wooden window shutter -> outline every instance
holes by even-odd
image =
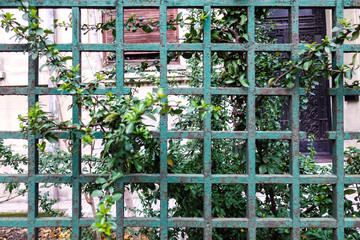
[[[154,31],[150,33],[146,33],[142,30],[138,30],[135,32],[124,31],[124,37],[125,43],[159,43],[160,37],[159,29],[154,27]],[[131,17],[129,16],[136,14],[136,17],[141,17],[144,19],[148,19],[152,18],[153,21],[159,21],[159,9],[124,9],[124,23]],[[174,43],[178,41],[179,35],[179,29],[175,30],[168,30],[167,39],[168,43]],[[103,37],[104,43],[109,43],[113,42],[113,38],[110,31],[105,31]],[[178,9],[168,9],[168,19],[174,19],[177,17]],[[104,13],[103,18],[104,23],[110,16]]]

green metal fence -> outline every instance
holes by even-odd
[[[333,20],[342,19],[344,8],[353,8],[360,5],[357,0],[265,0],[261,1],[243,0],[223,0],[219,1],[207,0],[131,0],[127,1],[117,0],[64,0],[60,1],[48,0],[31,0],[30,5],[40,8],[72,8],[72,44],[58,44],[59,50],[72,52],[74,65],[81,64],[81,51],[116,51],[117,75],[116,87],[104,90],[120,94],[128,94],[130,89],[124,86],[123,72],[124,58],[124,51],[158,51],[160,55],[160,85],[168,95],[203,95],[206,103],[211,104],[212,95],[238,95],[247,96],[247,131],[237,132],[216,132],[211,130],[211,116],[206,116],[203,132],[175,132],[167,130],[167,116],[161,116],[160,123],[161,161],[159,174],[143,175],[130,174],[120,179],[118,187],[123,190],[126,182],[149,182],[159,184],[161,192],[160,199],[160,218],[124,218],[124,199],[119,200],[116,207],[117,239],[124,239],[124,227],[135,227],[144,226],[160,228],[160,239],[168,239],[168,228],[179,227],[195,227],[204,229],[204,239],[212,239],[212,228],[247,228],[248,239],[256,239],[256,228],[290,228],[292,239],[300,239],[301,228],[310,227],[333,228],[335,239],[344,239],[344,229],[360,227],[360,219],[344,218],[344,184],[360,183],[360,176],[349,176],[344,174],[344,139],[360,139],[360,134],[344,132],[343,109],[343,95],[357,95],[359,91],[341,87],[328,91],[332,98],[333,118],[333,129],[328,135],[333,141],[333,175],[309,176],[299,174],[299,106],[300,96],[305,94],[305,90],[300,88],[298,82],[293,89],[271,89],[255,87],[255,51],[285,51],[293,53],[304,47],[299,42],[298,28],[299,24],[299,8],[323,7],[333,9]],[[0,227],[24,227],[28,229],[28,239],[37,239],[37,228],[59,226],[72,227],[72,239],[81,239],[80,232],[81,227],[91,226],[92,220],[81,217],[81,184],[95,181],[96,176],[82,175],[80,166],[81,156],[80,149],[74,149],[71,175],[53,176],[38,174],[38,155],[36,149],[36,140],[34,136],[27,136],[28,147],[29,166],[27,175],[0,175],[0,183],[18,182],[28,184],[28,218],[0,218]],[[175,44],[167,43],[166,13],[168,8],[198,7],[208,11],[215,7],[231,7],[229,6],[247,8],[249,41],[244,44],[211,44],[210,27],[210,16],[205,20],[203,44]],[[247,51],[249,88],[227,88],[211,87],[211,51]],[[167,85],[167,51],[203,51],[204,87],[198,88],[174,88]],[[200,138],[204,140],[204,165],[203,174],[185,175],[167,174],[167,140],[171,138]],[[136,44],[124,44],[123,15],[124,8],[145,8],[160,8],[160,42],[156,44]],[[115,44],[85,44],[80,42],[80,8],[116,8],[117,26],[116,31],[117,38]],[[266,45],[255,42],[255,7],[278,7],[290,9],[291,43]],[[222,139],[247,139],[247,175],[215,175],[211,173],[211,140]],[[260,132],[255,130],[255,98],[260,95],[275,95],[290,96],[291,105],[290,131],[274,132]],[[258,175],[255,170],[255,139],[289,139],[291,148],[290,175]],[[196,183],[204,185],[204,201],[203,218],[169,218],[167,191],[169,183]],[[212,184],[220,183],[247,184],[247,218],[214,218],[211,213]],[[270,183],[289,184],[291,189],[291,218],[257,218],[256,213],[256,187],[257,183]],[[38,183],[67,183],[72,185],[72,217],[38,218]],[[300,218],[300,184],[332,184],[334,190],[333,197],[333,216],[328,218]],[[38,61],[29,57],[28,87],[0,87],[0,95],[27,95],[29,108],[33,107],[40,95],[61,95],[60,91],[55,88],[38,87]],[[342,64],[344,52],[359,51],[360,46],[348,44],[336,50],[334,61]],[[24,44],[0,44],[0,52],[19,52],[25,49]],[[0,138],[23,139],[22,133],[2,131]],[[0,8],[13,8],[19,5],[18,2],[1,0]],[[73,122],[79,121],[80,109],[73,108]],[[64,133],[63,138],[71,137]]]

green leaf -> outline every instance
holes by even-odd
[[[134,129],[134,123],[132,122],[130,122],[126,127],[125,133],[128,134],[129,134],[133,133]]]
[[[248,79],[245,78],[245,75],[242,75],[239,80],[242,85],[242,86],[247,87],[249,87],[249,84]]]
[[[291,80],[287,82],[286,87],[289,88],[293,88],[295,85],[295,83]]]
[[[306,72],[307,71],[313,62],[313,61],[310,60],[310,61],[305,62],[303,66],[303,68]]]
[[[72,56],[66,56],[62,58],[61,61],[66,62],[64,61],[71,60],[74,58]]]
[[[359,35],[359,30],[356,31],[352,34],[351,41],[356,41],[354,40],[358,39]]]
[[[94,190],[91,194],[92,197],[99,197],[103,195],[103,192],[100,190]]]
[[[109,113],[104,120],[105,123],[108,123],[114,121],[119,115],[116,113]]]
[[[267,171],[267,166],[265,165],[261,165],[259,168],[259,173],[262,174],[266,173]]]
[[[115,202],[121,199],[122,195],[121,193],[116,193],[112,196],[112,200]]]
[[[240,19],[240,23],[238,24],[243,25],[245,24],[247,20],[247,16],[243,14],[244,15],[241,15]]]
[[[97,178],[96,181],[97,184],[102,184],[108,181],[104,178]]]
[[[345,190],[344,191],[344,195],[348,195],[355,194],[357,191],[353,189],[347,189]]]

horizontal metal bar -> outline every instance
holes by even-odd
[[[211,183],[216,184],[228,184],[233,183],[244,184],[248,184],[248,175],[244,174],[213,174],[210,179]],[[300,184],[337,184],[337,175],[300,175]],[[292,175],[283,174],[285,175],[257,174],[256,177],[256,183],[261,184],[269,184],[273,183],[284,184],[292,184]],[[204,183],[204,176],[201,174],[168,174],[168,183]],[[126,183],[132,182],[143,183],[158,183],[160,180],[160,174],[126,174],[121,180]],[[52,183],[71,183],[72,177],[71,175],[48,175],[40,174],[35,176],[36,183],[43,183],[47,182]],[[0,175],[0,183],[18,182],[17,183],[27,182],[27,175],[4,175]],[[94,182],[99,175],[82,174],[79,178],[79,182],[83,183]],[[360,183],[360,176],[356,175],[347,175],[345,178],[345,184],[351,184]]]
[[[360,219],[358,218],[345,218],[345,228],[360,228]]]
[[[332,174],[330,175],[300,175],[300,184],[336,184],[337,182],[337,176]]]
[[[125,52],[128,51],[134,52],[139,51],[144,52],[142,51],[151,52],[159,52],[160,48],[160,44],[158,43],[151,43],[147,44],[124,44],[124,50]]]
[[[168,179],[167,182],[170,183],[188,183],[186,184],[193,183],[204,183],[204,175],[200,174],[169,174],[167,178]]]
[[[283,227],[288,228],[292,227],[292,222],[293,222],[291,218],[258,218],[256,221],[258,229],[259,228],[276,228]]]
[[[300,218],[300,226],[303,227],[324,228],[337,228],[337,220],[333,218]]]
[[[191,218],[181,217],[177,217],[175,218],[168,218],[168,227],[172,228],[173,227],[180,227],[197,228],[204,228],[206,223],[204,219],[202,218]]]
[[[344,132],[344,139],[347,140],[360,139],[360,132]]]
[[[206,0],[191,1],[173,0],[168,0],[165,4],[169,7],[201,7],[205,6],[224,7],[234,6],[243,7],[252,6],[275,7],[291,7],[292,4],[291,0],[265,0],[259,1],[237,0],[224,0],[220,1]],[[84,7],[88,8],[97,7],[102,7],[107,8],[116,6],[118,2],[117,0],[76,0],[78,1],[68,0],[57,1],[49,0],[30,0],[30,5],[40,7]],[[336,0],[300,0],[299,3],[300,7],[336,7]],[[145,2],[142,0],[133,0],[129,1],[123,1],[124,7],[140,7],[159,7],[162,1],[158,0],[148,0]],[[15,0],[0,2],[0,7],[10,7],[19,6],[19,3],[15,2]],[[345,7],[352,7],[359,6],[359,3],[355,0],[345,0]]]
[[[158,218],[146,218],[140,217],[138,218],[134,217],[132,218],[124,218],[124,227],[160,227],[160,219]]]
[[[38,183],[70,183],[73,181],[73,177],[70,175],[66,175],[54,174],[48,175],[40,174],[35,176],[35,182]]]
[[[0,217],[0,227],[17,227],[26,228],[28,226],[28,222],[27,218],[21,217]]]
[[[28,181],[28,175],[22,174],[21,175],[19,174],[1,174],[0,177],[0,183],[24,183]]]
[[[328,95],[333,96],[337,95],[338,91],[340,94],[349,95],[347,96],[356,95],[360,95],[360,89],[355,89],[347,87],[342,88],[344,89],[336,88],[327,89],[326,92]]]
[[[44,227],[56,227],[60,226],[65,227],[71,227],[71,218],[67,217],[43,217],[41,218],[36,218],[35,221],[35,227],[39,227],[37,228]]]
[[[202,43],[190,43],[192,44],[186,43],[168,43],[167,46],[167,50],[170,51],[203,51],[204,49],[204,44]]]
[[[22,133],[24,132],[14,131],[0,131],[0,139],[27,139],[27,134]]]
[[[360,139],[360,132],[344,132],[344,140],[349,140]],[[326,133],[326,137],[329,139],[334,140],[337,138],[337,135],[335,131],[327,131]]]
[[[282,174],[283,175],[277,174],[274,175],[270,174],[265,174],[259,175],[259,174],[255,176],[256,180],[256,183],[267,184],[275,184],[273,183],[280,184],[291,184],[293,181],[292,175],[288,175]]]
[[[212,220],[212,227],[215,228],[248,228],[249,222],[250,221],[246,218],[216,218]]]
[[[168,131],[166,135],[168,139],[200,139],[204,138],[205,133],[202,131],[182,131]]]
[[[213,174],[212,176],[211,174],[210,180],[212,184],[247,184],[249,181],[249,176],[246,174]]]
[[[344,183],[347,184],[360,184],[360,175],[345,175],[345,179]]]

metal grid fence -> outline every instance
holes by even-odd
[[[334,22],[338,19],[342,19],[344,8],[357,7],[360,3],[355,0],[265,0],[261,1],[243,0],[223,0],[219,1],[207,0],[131,0],[127,1],[117,0],[64,0],[60,1],[48,0],[31,0],[30,5],[40,8],[72,8],[72,44],[58,44],[59,50],[72,52],[73,65],[81,64],[81,51],[116,51],[117,76],[116,87],[104,90],[100,94],[111,91],[117,94],[127,94],[131,90],[124,86],[124,51],[158,51],[160,55],[160,85],[168,95],[202,95],[206,103],[211,104],[212,95],[241,95],[247,97],[247,131],[235,132],[216,132],[211,130],[211,115],[205,118],[203,132],[174,132],[167,129],[167,116],[161,116],[160,125],[161,162],[159,174],[144,175],[136,174],[125,175],[118,183],[118,187],[124,191],[124,183],[135,182],[148,182],[160,184],[160,218],[124,218],[124,199],[119,200],[116,206],[117,239],[124,239],[124,227],[135,227],[143,226],[160,228],[160,239],[168,239],[168,228],[179,227],[195,227],[204,229],[204,239],[212,239],[212,228],[247,228],[248,239],[256,239],[256,228],[290,227],[292,239],[300,239],[301,228],[308,227],[334,228],[334,239],[344,239],[344,228],[360,227],[360,219],[344,218],[344,184],[360,183],[360,176],[349,176],[344,174],[344,139],[360,139],[360,134],[344,132],[343,113],[343,96],[360,94],[358,90],[348,89],[342,86],[328,91],[332,98],[333,118],[333,129],[328,135],[333,141],[333,174],[320,176],[300,175],[299,170],[299,102],[300,96],[305,94],[305,90],[300,88],[298,81],[293,89],[278,89],[256,88],[255,83],[255,71],[254,60],[256,51],[286,51],[292,53],[292,58],[296,57],[295,53],[304,46],[299,43],[298,27],[299,23],[299,7],[323,7],[332,9]],[[18,182],[28,184],[28,218],[0,218],[0,227],[26,227],[28,231],[28,239],[37,239],[37,228],[44,227],[62,226],[72,228],[72,239],[81,239],[80,229],[91,224],[93,220],[81,218],[81,184],[95,181],[96,176],[82,175],[80,166],[81,156],[80,150],[75,147],[72,159],[72,174],[59,176],[38,174],[38,155],[36,149],[36,137],[27,135],[29,164],[28,175],[0,175],[0,183]],[[199,7],[208,12],[215,7],[238,7],[247,8],[249,42],[242,44],[211,44],[210,27],[210,16],[205,20],[203,44],[175,44],[167,43],[167,8]],[[247,51],[249,88],[229,88],[211,87],[211,51]],[[167,51],[199,51],[203,53],[204,86],[200,88],[174,88],[167,85]],[[203,138],[204,163],[203,174],[184,175],[167,174],[167,141],[171,138]],[[123,15],[124,8],[145,8],[160,8],[160,42],[155,44],[124,44]],[[80,42],[80,8],[116,8],[117,25],[116,32],[116,44],[85,44]],[[247,175],[215,175],[211,173],[211,139],[224,139],[247,139]],[[290,12],[291,34],[291,43],[266,45],[255,42],[255,7],[289,8]],[[290,96],[291,104],[290,131],[274,132],[260,132],[255,130],[255,97],[262,95],[275,95]],[[290,175],[258,175],[255,170],[255,139],[289,139],[291,152]],[[168,218],[168,183],[196,183],[204,185],[204,201],[203,218]],[[214,218],[211,213],[212,184],[220,183],[247,184],[247,218]],[[289,184],[291,191],[290,218],[256,218],[256,187],[257,183],[270,183]],[[72,183],[72,217],[38,218],[38,183]],[[333,216],[328,218],[300,218],[300,184],[331,184],[334,190],[333,199]],[[0,95],[27,95],[29,108],[33,107],[40,95],[61,95],[60,91],[55,88],[38,87],[38,60],[29,57],[28,87],[0,87]],[[342,64],[344,52],[360,51],[360,46],[348,44],[336,49],[334,62]],[[19,52],[25,49],[24,44],[0,44],[0,52]],[[17,139],[24,138],[20,132],[0,132],[0,138],[8,138]],[[4,1],[0,2],[0,8],[13,8],[19,5],[16,1]],[[79,122],[80,109],[73,108],[73,122]],[[62,132],[61,138],[75,137]]]

